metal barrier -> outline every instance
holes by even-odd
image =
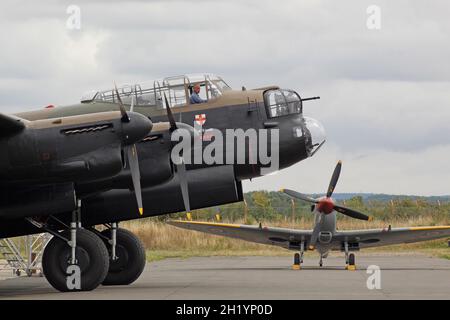
[[[0,254],[4,257],[5,263],[0,266],[0,270],[12,270],[13,274],[20,276],[23,272],[30,277],[34,274],[38,274],[39,276],[43,276],[41,262],[42,255],[45,247],[53,236],[47,234],[41,234],[37,235],[31,235],[14,239],[0,239]]]

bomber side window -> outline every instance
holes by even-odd
[[[280,90],[270,90],[272,91],[268,91],[265,95],[266,104],[269,115],[271,118],[285,115],[289,114],[286,106],[286,101],[284,96]]]

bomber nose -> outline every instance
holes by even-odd
[[[309,138],[306,142],[306,147],[308,151],[310,158],[322,147],[326,140],[326,134],[324,126],[318,120],[304,116],[306,128],[309,133]]]
[[[151,132],[153,125],[152,121],[147,117],[141,114],[133,112],[129,112],[128,114],[130,121],[126,123],[123,123],[123,128],[125,144],[133,144],[139,141],[147,136]]]

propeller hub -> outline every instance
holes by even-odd
[[[153,125],[150,119],[145,116],[144,115],[132,112],[127,113],[131,121],[122,123],[124,138],[124,144],[129,145],[136,143],[147,136],[151,132]]]
[[[334,210],[334,201],[331,199],[333,198],[324,198],[320,200],[319,201],[316,206],[317,211],[324,214],[329,214],[333,212]]]

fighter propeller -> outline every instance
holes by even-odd
[[[320,198],[316,199],[310,197],[306,195],[292,190],[286,189],[281,190],[281,191],[294,198],[307,202],[314,204],[314,208],[318,213],[326,215],[330,214],[334,211],[336,211],[352,218],[367,221],[372,221],[373,218],[355,210],[347,208],[342,206],[336,205],[332,197],[334,191],[340,176],[342,166],[342,162],[340,160],[335,168],[325,197]],[[315,246],[315,244],[317,241],[320,230],[320,224],[316,224],[311,239],[310,248]]]

